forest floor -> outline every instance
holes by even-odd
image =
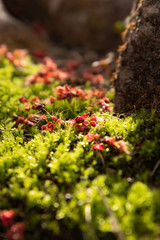
[[[160,200],[160,179],[159,175],[160,163],[160,122],[158,114],[155,109],[149,114],[145,109],[131,115],[114,113],[114,89],[110,80],[112,72],[115,67],[115,57],[111,52],[106,58],[96,61],[95,56],[87,54],[87,63],[82,59],[75,58],[62,62],[51,59],[40,52],[35,52],[34,56],[28,55],[26,51],[17,49],[10,52],[4,44],[0,49],[0,211],[0,238],[15,240],[31,239],[36,240],[47,240],[51,239],[62,240],[76,239],[81,240],[156,240],[160,239]]]

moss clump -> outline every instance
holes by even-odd
[[[160,128],[160,121],[154,111],[150,115],[145,110],[127,117],[118,115],[113,115],[108,98],[106,93],[92,89],[81,89],[77,86],[73,88],[67,85],[67,78],[62,81],[52,76],[56,69],[50,70],[50,83],[46,83],[45,76],[42,76],[43,81],[32,84],[27,82],[29,77],[34,76],[42,66],[34,64],[28,56],[21,58],[26,61],[24,66],[15,64],[6,54],[0,56],[0,198],[1,220],[0,225],[1,233],[10,234],[13,240],[13,223],[22,222],[26,225],[25,232],[18,230],[22,239],[23,235],[28,239],[89,239],[93,240],[102,239],[125,239],[129,240],[148,239],[155,239],[160,234],[158,226],[160,222],[159,211],[160,206],[159,201],[160,192],[158,188],[160,180],[159,176],[160,142],[159,138]],[[12,223],[8,223],[7,229],[4,225],[2,212],[7,209],[17,211]],[[109,96],[113,101],[113,97],[110,91]]]

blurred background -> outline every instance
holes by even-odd
[[[10,49],[19,48],[27,48],[30,52],[37,51],[37,50],[55,57],[58,60],[62,58],[79,58],[83,55],[87,56],[89,60],[93,61],[97,59],[97,55],[104,55],[109,51],[115,51],[121,42],[120,34],[124,28],[124,21],[130,12],[132,4],[132,0],[34,0],[30,1],[26,0],[0,0],[0,44],[7,44]]]

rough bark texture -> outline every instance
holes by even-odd
[[[123,35],[124,41],[123,45],[118,49],[120,54],[117,65],[117,70],[115,76],[115,86],[116,90],[115,105],[115,112],[128,112],[142,108],[152,109],[153,108],[160,110],[160,0],[136,0],[131,13],[130,22],[126,29],[125,33]]]
[[[120,42],[120,36],[115,32],[114,25],[117,20],[123,20],[129,13],[131,8],[131,4],[132,0],[32,0],[31,2],[28,0],[2,0],[5,6],[11,14],[17,18],[27,22],[31,25],[38,30],[42,32],[42,30],[46,31],[52,40],[55,41],[55,40],[70,47],[75,47],[79,46],[84,47],[88,49],[105,50],[110,50],[115,49]]]

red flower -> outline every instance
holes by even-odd
[[[55,126],[52,122],[48,122],[46,126],[46,130],[53,131],[54,130],[54,126]]]
[[[110,146],[115,146],[115,143],[116,141],[114,137],[105,136],[103,139],[103,142],[109,145]]]
[[[24,124],[28,125],[35,126],[35,124],[27,119],[25,119],[24,122]]]
[[[45,104],[39,103],[35,103],[32,105],[32,109],[40,110],[44,110]]]
[[[12,52],[8,52],[7,51],[6,56],[10,62],[11,62],[17,67],[25,66],[26,65],[26,61],[25,59],[27,52],[26,50],[21,49],[17,49]]]
[[[84,118],[85,120],[89,115],[91,113],[87,113],[80,116],[77,116],[75,119],[76,123],[83,123],[84,122]]]
[[[57,120],[57,117],[53,115],[51,115],[52,120],[55,121]]]
[[[98,88],[97,90],[93,91],[93,96],[97,97],[98,98],[104,98],[105,96],[105,92],[104,91],[100,91]]]
[[[50,100],[50,104],[55,103],[53,102],[57,99],[55,98],[51,96],[50,95],[49,102]]]
[[[57,86],[56,89],[56,93],[58,96],[59,101],[61,99],[71,98],[79,96],[76,94],[77,93],[70,91],[72,90],[70,86],[66,85],[65,86],[61,87],[63,86]]]
[[[41,130],[47,130],[47,129],[46,125],[42,125],[41,128]]]
[[[31,121],[35,121],[35,115],[31,114],[28,116],[28,120]]]
[[[16,215],[16,211],[12,210],[4,210],[0,213],[0,217],[4,226],[6,227],[11,225],[12,223],[12,218]]]
[[[108,98],[106,97],[104,97],[99,100],[99,104],[108,103],[110,102]]]
[[[97,117],[96,114],[92,114],[91,117],[92,122],[93,121],[97,121]]]
[[[27,101],[25,104],[25,110],[27,111],[31,110],[29,109],[31,108],[29,103]]]
[[[92,121],[91,120],[90,125],[94,127],[96,126],[98,122],[96,121]]]
[[[24,123],[24,119],[25,121],[24,117],[19,117],[21,116],[14,115],[13,118],[16,122],[17,127],[20,123]]]
[[[40,121],[41,120],[43,121],[47,119],[46,115],[41,115],[40,117]]]
[[[19,101],[23,103],[24,103],[27,102],[25,103],[29,102],[29,100],[22,96],[22,97],[19,98]]]
[[[96,74],[95,80],[95,84],[99,84],[103,82],[104,78],[103,75],[99,74],[97,76]]]
[[[91,122],[84,120],[83,124],[87,126],[91,124],[89,123]]]
[[[85,125],[81,125],[77,124],[76,127],[77,125],[78,132],[89,132],[90,129]]]
[[[127,142],[123,141],[125,140],[119,140],[121,141],[117,141],[116,144],[117,148],[119,152],[124,152],[129,153],[129,151],[127,147]]]
[[[57,120],[57,124],[58,123],[60,124],[64,122],[62,118],[61,118]]]
[[[76,123],[83,123],[84,121],[84,119],[82,117],[78,116],[75,118]]]
[[[71,126],[75,126],[76,122],[75,119],[71,119],[66,122]]]
[[[24,240],[24,236],[25,224],[23,222],[19,222],[14,224],[9,228],[9,229],[6,234],[7,238],[7,239],[12,240]]]
[[[102,143],[97,143],[93,145],[92,144],[92,148],[95,150],[103,151],[105,148],[104,144]]]
[[[87,141],[90,142],[96,139],[96,140],[100,138],[100,135],[98,134],[92,134],[88,133],[87,136]]]
[[[70,87],[67,85],[63,86],[64,87],[60,86],[57,86],[56,89],[56,94],[58,95],[58,99],[66,99],[68,94],[70,90]]]
[[[43,63],[44,61],[44,66],[45,72],[51,72],[56,70],[57,68],[57,64],[50,58],[49,57],[45,57]]]
[[[40,101],[39,97],[37,96],[33,98],[30,100],[33,102],[39,103]]]

